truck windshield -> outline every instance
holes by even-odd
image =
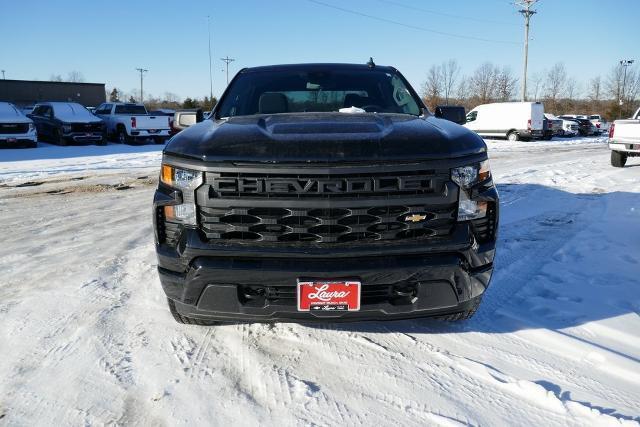
[[[140,105],[116,105],[114,114],[133,115],[146,115],[147,112],[144,106]]]
[[[365,69],[361,70],[323,70],[319,71],[289,70],[250,71],[241,74],[233,81],[222,101],[216,117],[225,117],[267,114],[311,112],[337,112],[342,109],[348,109],[352,112],[385,113],[394,113],[420,115],[421,110],[418,102],[401,77],[396,73],[380,70]]]

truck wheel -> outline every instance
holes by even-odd
[[[461,321],[469,319],[474,316],[478,309],[482,299],[482,296],[479,296],[473,299],[472,306],[468,310],[460,312],[437,317],[438,321],[439,320],[450,322],[454,322]]]
[[[623,153],[615,151],[611,151],[611,165],[615,167],[624,167],[626,163],[627,159],[627,155]]]
[[[63,138],[59,130],[57,129],[54,130],[53,141],[54,143],[61,146],[66,146],[67,144],[66,140]]]
[[[118,130],[117,137],[119,143],[124,144],[128,144],[129,142],[129,138],[124,128],[119,128]]]
[[[177,310],[174,301],[170,299],[167,299],[168,305],[171,313],[175,321],[182,324],[188,324],[204,326],[212,326],[220,324],[220,322],[214,321],[191,318],[181,315]]]
[[[510,131],[507,135],[507,139],[510,141],[515,142],[520,140],[518,133],[515,131]]]

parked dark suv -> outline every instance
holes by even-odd
[[[94,115],[83,106],[77,103],[65,102],[47,102],[37,104],[33,110],[28,116],[33,120],[37,129],[39,139],[45,141],[60,145],[66,145],[72,143],[90,143],[100,145],[106,145],[105,132],[105,127],[103,121]]]
[[[219,321],[338,321],[439,316],[453,321],[472,317],[492,276],[498,220],[498,197],[489,168],[486,145],[479,136],[459,125],[432,115],[402,75],[394,67],[367,65],[319,64],[268,66],[241,70],[231,82],[209,118],[184,130],[171,139],[164,151],[159,184],[154,199],[154,224],[159,276],[174,318],[181,323],[210,324]]]

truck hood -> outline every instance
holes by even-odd
[[[12,117],[0,116],[0,124],[17,124],[32,123],[32,120],[26,117],[22,116],[16,116]]]
[[[287,114],[244,116],[221,120],[206,120],[183,131],[170,140],[165,150],[166,154],[199,159],[206,161],[269,162],[320,162],[324,163],[349,162],[419,160],[461,157],[486,152],[486,146],[483,140],[473,132],[452,122],[432,117],[420,117],[398,114],[297,113]]]

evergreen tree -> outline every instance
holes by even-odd
[[[119,95],[120,97],[120,93],[117,88],[114,87],[111,92],[109,96],[109,101],[112,102],[120,102]]]

